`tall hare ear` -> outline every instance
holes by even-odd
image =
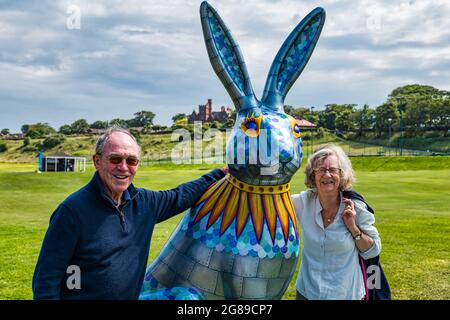
[[[325,10],[319,7],[309,13],[295,28],[284,42],[276,56],[270,69],[263,94],[262,102],[264,106],[277,111],[283,111],[284,100],[289,90],[304,69],[313,51],[321,33],[325,19]]]
[[[213,7],[212,7],[205,1],[201,3],[200,12],[204,37],[210,61],[214,70],[225,87],[229,94],[237,110],[257,107],[258,103],[254,94],[251,83],[245,63],[239,48],[225,24]]]

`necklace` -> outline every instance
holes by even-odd
[[[334,219],[336,215],[336,213],[335,213],[331,216],[330,217],[326,217],[326,215],[324,211],[322,209],[322,215],[325,223],[325,227],[329,225]]]
[[[339,209],[339,202],[335,202],[337,203],[335,205],[331,204],[327,206],[328,210],[324,209],[323,203],[324,202],[320,201],[320,196],[319,199],[322,208],[321,213],[323,221],[324,227],[326,227],[331,224],[334,220]],[[331,203],[329,200],[328,203]]]

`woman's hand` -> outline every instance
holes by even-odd
[[[354,207],[354,203],[349,199],[344,198],[343,200],[346,206],[343,213],[342,218],[344,222],[351,234],[355,241],[356,246],[360,252],[365,252],[371,248],[374,244],[374,240],[370,237],[362,232],[361,231],[356,224],[356,212]],[[355,238],[357,235],[361,235],[359,239]]]
[[[355,210],[353,201],[349,199],[345,198],[343,200],[345,207],[342,217],[342,218],[345,224],[349,230],[352,234],[353,235],[359,233],[359,230],[356,224],[356,212]]]

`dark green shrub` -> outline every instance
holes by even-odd
[[[62,135],[53,135],[55,136],[50,136],[46,138],[43,142],[41,146],[42,149],[47,150],[55,147],[61,144],[65,141],[66,138]]]
[[[31,143],[31,138],[29,137],[25,137],[23,142],[23,146],[26,147],[30,145]]]
[[[8,150],[8,146],[7,146],[6,142],[2,141],[0,141],[0,152],[4,152]]]

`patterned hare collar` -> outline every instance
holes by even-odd
[[[240,190],[243,191],[250,193],[259,194],[280,194],[285,193],[290,191],[290,185],[289,183],[280,185],[271,186],[253,185],[245,183],[230,175],[225,176],[231,184]]]
[[[297,235],[297,225],[290,192],[290,185],[286,184],[274,186],[263,186],[247,184],[230,175],[228,175],[221,180],[210,186],[198,201],[192,211],[195,212],[194,225],[209,215],[206,227],[208,229],[212,226],[220,222],[220,235],[224,234],[232,225],[235,229],[233,233],[236,238],[239,238],[246,226],[250,223],[253,227],[254,232],[259,243],[266,223],[272,242],[275,241],[277,230],[281,231],[286,242],[290,234],[290,226]]]

